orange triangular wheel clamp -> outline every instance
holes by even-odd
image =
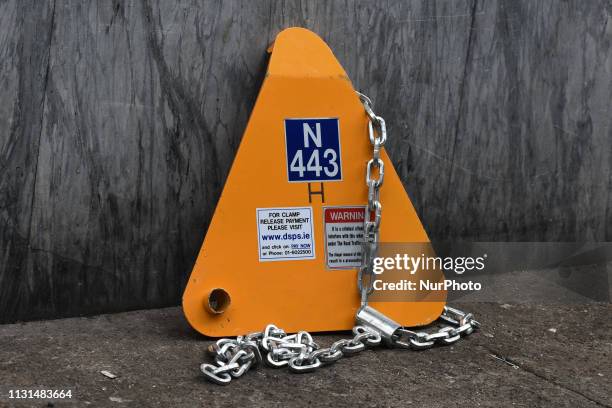
[[[291,333],[300,330],[327,331],[350,329],[354,324],[354,315],[360,303],[357,289],[355,259],[344,251],[332,252],[348,241],[333,233],[335,226],[350,226],[357,209],[366,205],[365,166],[372,154],[367,132],[367,115],[347,75],[329,48],[316,34],[302,28],[291,28],[279,33],[273,45],[268,70],[246,130],[183,296],[183,308],[188,321],[197,331],[210,336],[237,335],[261,330],[271,322]],[[427,235],[387,155],[383,152],[386,179],[380,193],[384,208],[379,238],[385,242],[429,242]],[[444,305],[441,301],[425,302],[376,302],[373,306],[401,324],[412,326],[427,324],[438,317]],[[347,223],[334,224],[339,218]]]

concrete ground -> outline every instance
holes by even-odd
[[[180,308],[141,311],[102,316],[26,323],[0,326],[0,406],[103,406],[130,407],[331,406],[500,407],[612,407],[612,304],[602,304],[553,306],[481,304],[458,305],[473,312],[484,325],[481,331],[454,345],[419,352],[387,349],[369,350],[312,373],[297,375],[286,370],[263,367],[253,370],[226,387],[208,383],[199,372],[199,364],[207,359],[206,348],[211,340],[196,334],[183,319]],[[6,398],[8,388],[38,388],[74,389],[72,401],[17,401]],[[341,336],[335,334],[317,336],[316,341],[325,346]],[[119,377],[110,379],[101,374],[101,370],[108,370]]]

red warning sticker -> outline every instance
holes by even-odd
[[[361,263],[363,235],[363,224],[365,213],[365,206],[353,206],[351,207],[324,207],[324,220],[326,256],[326,264],[329,269],[354,269],[359,267]]]

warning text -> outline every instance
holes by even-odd
[[[315,255],[314,250],[314,240],[312,226],[312,209],[309,207],[298,208],[257,209],[259,256],[260,261],[283,260],[314,259]]]

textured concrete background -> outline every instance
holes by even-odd
[[[283,27],[302,26],[313,30],[329,43],[356,86],[374,99],[378,111],[388,120],[391,137],[388,150],[429,234],[435,239],[510,240],[612,240],[612,111],[612,5],[609,1],[501,0],[275,1],[140,1],[0,0],[0,322],[177,304],[238,145],[266,67],[265,49]]]
[[[484,325],[483,330],[449,347],[439,347],[421,352],[387,349],[368,350],[308,374],[292,374],[286,369],[256,368],[224,388],[207,382],[199,371],[200,362],[209,361],[205,351],[210,342],[197,335],[183,319],[180,309],[176,308],[0,326],[0,388],[73,388],[75,397],[69,401],[55,401],[55,407],[113,406],[118,407],[253,407],[441,407],[536,407],[599,408],[612,406],[612,368],[610,364],[612,324],[610,304],[566,306],[532,306],[488,304],[467,304],[461,306],[473,312]],[[47,407],[47,401],[9,401],[5,390],[0,397],[0,407]],[[339,333],[332,335],[317,335],[315,341],[324,346],[347,334]],[[100,374],[104,369],[118,376],[114,381]]]

